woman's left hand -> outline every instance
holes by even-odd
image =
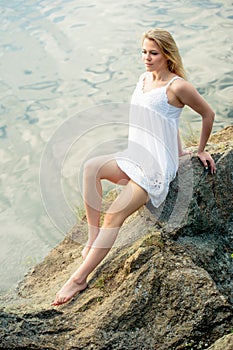
[[[212,174],[216,173],[216,167],[215,163],[213,159],[209,153],[205,151],[201,151],[203,152],[198,152],[197,157],[198,155],[198,157],[201,161],[206,169],[207,168],[210,166],[211,175]]]

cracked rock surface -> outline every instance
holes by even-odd
[[[217,164],[217,173],[213,176],[206,172],[196,157],[182,162],[177,177],[172,184],[168,197],[162,209],[156,211],[150,204],[142,208],[124,223],[116,245],[98,268],[90,276],[88,288],[77,296],[69,303],[56,308],[50,306],[56,292],[81,262],[81,247],[79,237],[87,235],[85,218],[70,231],[62,242],[55,247],[42,262],[34,267],[25,277],[15,292],[10,292],[2,297],[0,312],[0,349],[54,349],[153,350],[205,350],[233,350],[233,340],[232,297],[233,225],[232,209],[233,177],[233,127],[229,127],[211,137],[208,147]],[[192,183],[192,191],[187,191]],[[190,168],[192,176],[190,180]]]

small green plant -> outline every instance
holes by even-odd
[[[101,276],[101,277],[97,279],[94,285],[95,287],[100,289],[104,289],[105,285],[105,280],[104,276]]]
[[[115,273],[111,272],[103,274],[95,281],[94,287],[104,290],[106,287],[107,282],[108,282],[112,279],[114,278]],[[107,292],[106,289],[105,292]]]
[[[181,137],[184,142],[186,147],[188,147],[193,146],[198,144],[199,138],[200,130],[194,130],[192,126],[191,127],[191,123],[187,122],[186,125],[188,130],[185,136],[181,135]]]
[[[86,218],[86,213],[84,208],[80,206],[75,205],[74,207],[74,211],[77,218],[83,220]]]
[[[97,297],[96,300],[99,304],[100,303],[103,301],[103,297]]]
[[[103,301],[103,297],[101,296],[99,297],[97,297],[93,299],[81,306],[79,310],[77,311],[83,312],[87,310],[94,304],[97,302],[97,303],[101,303]]]
[[[144,240],[143,245],[144,246],[150,247],[151,246],[157,246],[161,248],[165,247],[164,246],[164,243],[160,232],[153,232]]]

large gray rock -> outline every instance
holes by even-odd
[[[219,339],[210,347],[206,350],[232,350],[233,348],[233,334],[229,334]]]
[[[232,173],[233,169],[232,154],[232,128],[227,128],[220,136],[228,135],[223,142],[219,142],[219,134],[215,136],[219,144],[212,139],[209,147],[217,163],[218,169],[217,174],[213,176],[205,172],[197,159],[192,158],[193,183],[191,198],[187,195],[191,180],[182,173],[183,169],[189,173],[185,166],[181,169],[178,177],[182,178],[182,190],[177,178],[173,183],[165,205],[160,211],[156,211],[149,205],[141,210],[125,223],[116,246],[94,273],[90,276],[89,287],[68,304],[55,309],[50,306],[57,290],[81,262],[80,255],[82,247],[76,242],[81,235],[85,236],[85,223],[77,225],[57,247],[53,249],[43,262],[35,267],[24,279],[15,293],[10,293],[2,299],[2,307],[0,311],[1,327],[0,333],[1,341],[0,349],[92,349],[189,350],[193,349],[230,350],[231,336],[220,339],[214,346],[223,343],[223,347],[209,347],[218,339],[231,332],[232,328],[232,222]]]

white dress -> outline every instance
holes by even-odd
[[[178,142],[177,137],[179,116],[180,116],[182,109],[169,104],[167,97],[167,87],[176,79],[183,79],[178,76],[173,77],[166,86],[153,89],[148,92],[143,92],[144,79],[147,74],[152,74],[147,72],[141,75],[134,92],[132,96],[129,117],[128,148],[122,152],[118,152],[115,156],[118,165],[133,181],[146,190],[154,207],[159,207],[163,202],[168,194],[170,182],[175,178],[178,168],[179,163],[178,152]]]

